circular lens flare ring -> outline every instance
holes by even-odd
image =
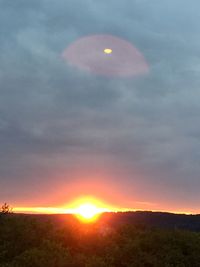
[[[149,72],[149,66],[146,60],[141,52],[131,43],[121,38],[115,36],[109,35],[93,35],[80,38],[71,44],[63,51],[62,56],[65,61],[69,64],[87,72],[108,77],[131,77],[148,74]]]

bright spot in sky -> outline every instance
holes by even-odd
[[[107,54],[111,54],[113,52],[112,49],[108,48],[106,48],[105,50],[104,48],[104,53]]]
[[[86,203],[84,204],[83,204],[77,208],[76,213],[83,218],[87,220],[89,220],[93,218],[98,214],[100,213],[99,209],[94,205],[90,203]]]
[[[144,75],[149,73],[149,66],[145,59],[145,58],[138,48],[135,47],[133,43],[118,37],[110,35],[94,35],[90,36],[86,36],[79,39],[70,44],[63,52],[62,55],[63,59],[70,65],[94,74],[109,77],[135,77],[140,75]]]
[[[78,199],[72,203],[71,208],[72,209],[68,209],[68,213],[72,213],[73,214],[80,220],[85,223],[92,222],[96,221],[99,217],[101,213],[105,212],[109,212],[111,209],[107,207],[104,203],[92,197],[84,197],[79,199]]]

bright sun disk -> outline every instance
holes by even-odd
[[[69,213],[73,214],[81,221],[85,223],[89,223],[94,222],[97,220],[98,220],[102,213],[111,211],[111,207],[107,204],[91,196],[84,196],[75,200],[69,204],[68,205],[67,213]]]
[[[89,220],[93,218],[98,214],[100,213],[99,209],[94,205],[89,203],[87,203],[80,205],[76,210],[76,214],[84,219]]]

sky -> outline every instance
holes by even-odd
[[[118,208],[188,212],[199,213],[200,191],[200,126],[199,122],[200,108],[200,2],[196,0],[191,1],[181,0],[125,0],[121,1],[111,0],[30,0],[0,1],[0,203],[7,202],[14,207],[62,207],[74,199],[86,195],[90,195]],[[63,53],[76,42],[87,36],[109,35],[128,42],[141,53],[148,65],[148,73],[126,77],[111,77],[88,71],[72,64],[63,58]]]

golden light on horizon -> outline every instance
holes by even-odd
[[[59,206],[51,207],[23,207],[17,206],[19,207],[14,207],[14,212],[18,213],[43,214],[71,214],[79,218],[80,219],[87,221],[91,221],[95,218],[99,217],[99,214],[105,212],[109,212],[118,210],[120,210],[115,207],[104,202],[92,196],[81,196],[69,202]]]
[[[113,212],[142,211],[146,211],[148,210],[154,212],[169,212],[177,214],[199,214],[199,210],[194,210],[180,209],[176,210],[169,207],[168,209],[156,208],[158,209],[148,209],[140,207],[130,208],[115,207],[99,200],[90,197],[88,198],[79,198],[75,200],[68,205],[64,205],[55,207],[35,207],[31,206],[27,207],[21,207],[17,206],[12,209],[14,213],[37,214],[70,214],[75,216],[81,221],[85,223],[95,222],[103,212]]]
[[[110,54],[114,51],[113,50],[109,48],[105,48],[107,49],[104,49],[104,53],[106,54]]]
[[[88,222],[95,221],[98,217],[98,216],[103,212],[94,205],[90,203],[85,203],[83,204],[76,209],[75,214],[81,221]]]
[[[106,207],[107,206],[100,201],[94,198],[90,197],[84,197],[86,198],[81,198],[77,200],[73,203],[73,208],[72,206],[71,213],[72,213],[79,219],[83,222],[89,223],[87,222],[93,222],[97,220],[101,213],[110,211],[110,209],[104,207]]]

